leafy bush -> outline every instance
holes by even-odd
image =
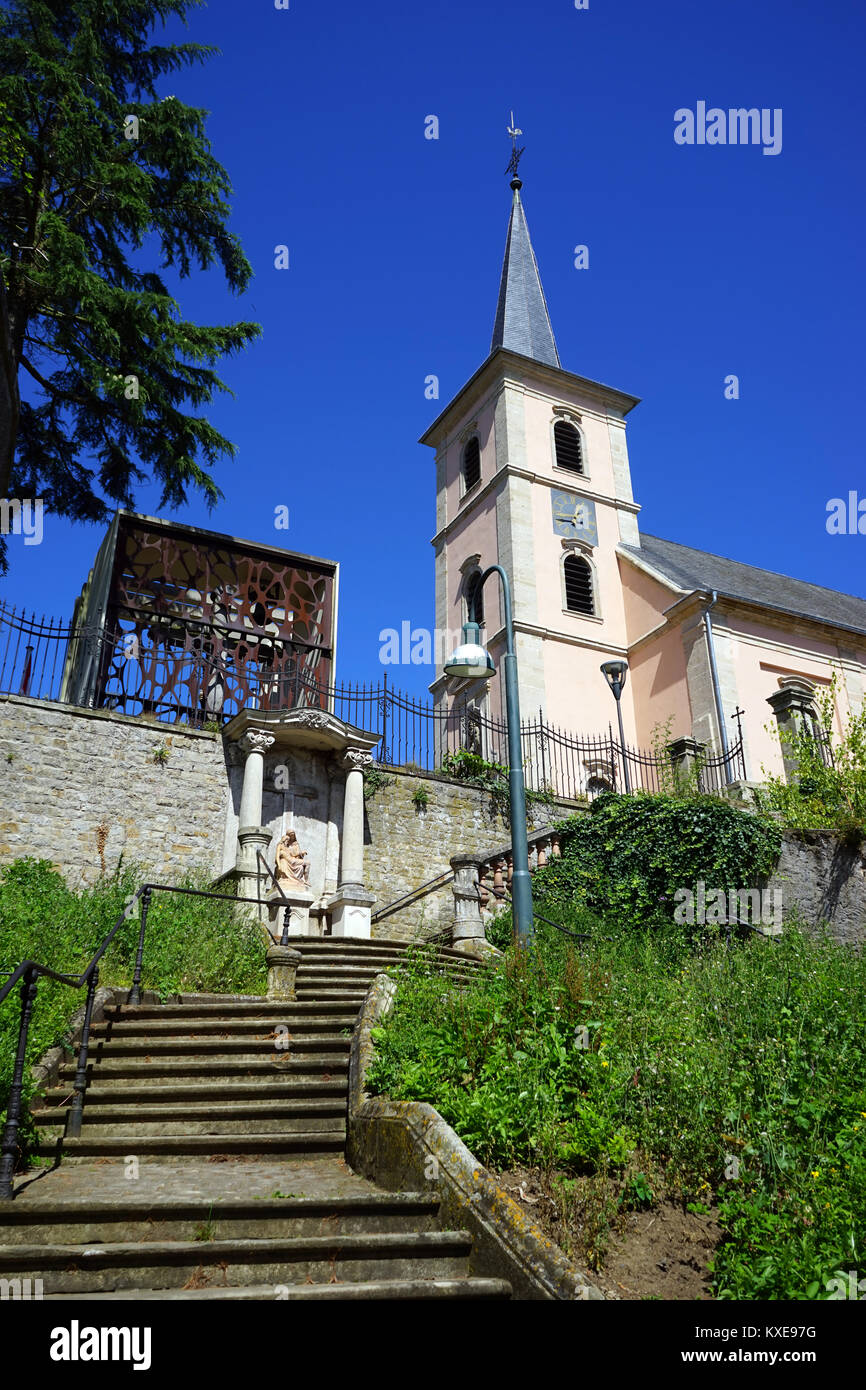
[[[582,947],[541,923],[535,952],[508,952],[503,970],[479,972],[466,988],[419,971],[402,981],[394,1009],[376,1033],[377,1054],[367,1085],[396,1099],[424,1100],[436,1106],[481,1161],[502,1168],[517,1164],[541,1164],[567,1184],[571,1173],[622,1174],[624,1206],[646,1205],[664,1188],[697,1211],[715,1204],[724,1234],[713,1265],[716,1295],[723,1298],[806,1299],[827,1297],[827,1280],[862,1261],[866,1240],[866,1043],[862,1027],[866,958],[792,928],[772,943],[753,938],[729,947],[718,941],[695,951],[673,926],[664,922],[647,932],[607,920]],[[582,933],[589,925],[585,910],[575,917],[542,900],[538,909]]]
[[[595,799],[589,813],[560,822],[561,854],[533,876],[534,892],[559,905],[583,904],[592,911],[639,923],[672,918],[676,890],[703,881],[708,888],[735,889],[752,887],[773,869],[782,843],[779,828],[712,795],[677,798],[660,795],[620,795],[605,793]]]
[[[131,866],[74,893],[49,862],[22,858],[6,868],[0,876],[0,966],[11,971],[24,959],[32,959],[63,972],[79,974],[146,875]],[[141,985],[165,997],[177,991],[263,994],[267,983],[264,953],[256,925],[238,919],[231,904],[182,895],[154,893],[149,910]],[[84,1003],[85,993],[44,977],[39,980],[29,1037],[28,1064],[61,1041],[73,1013]],[[100,984],[130,986],[141,921],[131,916],[122,926],[100,965]],[[0,1005],[0,1111],[5,1111],[16,1049],[20,1014],[17,990]],[[204,874],[186,876],[181,886],[209,889],[211,880]],[[25,1084],[30,1085],[28,1065]]]
[[[866,837],[866,708],[850,716],[843,734],[834,739],[832,733],[836,701],[837,681],[835,675],[830,687],[814,697],[823,739],[812,738],[809,733],[775,729],[784,753],[794,764],[793,780],[764,773],[766,784],[755,794],[759,809],[778,818],[789,829],[827,828],[839,831],[848,842],[859,843]]]

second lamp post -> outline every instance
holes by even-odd
[[[513,874],[511,887],[514,912],[515,933],[519,944],[528,946],[534,933],[531,883],[528,865],[528,847],[525,784],[522,756],[519,699],[510,588],[506,572],[498,565],[491,565],[482,575],[474,587],[468,622],[463,627],[463,642],[444,665],[445,675],[466,679],[488,679],[495,671],[495,665],[488,651],[481,645],[479,624],[475,621],[475,606],[485,581],[494,571],[499,575],[502,585],[505,622],[506,652],[503,660],[505,688],[509,771],[509,813],[512,849]]]
[[[625,791],[629,794],[631,790],[624,738],[623,720],[621,710],[621,696],[626,680],[629,665],[623,660],[612,660],[602,664],[600,668],[608,683],[616,701]]]

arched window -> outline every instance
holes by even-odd
[[[584,474],[584,468],[581,439],[579,431],[572,423],[561,420],[555,424],[554,429],[555,462],[558,467],[579,474]]]
[[[481,473],[480,447],[478,437],[474,435],[466,445],[463,452],[462,465],[465,489],[466,493],[479,482]]]
[[[465,587],[465,592],[467,608],[467,620],[477,622],[480,626],[484,625],[484,616],[483,593],[481,582],[481,570],[476,570],[469,578]]]
[[[594,591],[592,570],[588,561],[580,555],[569,554],[565,557],[564,566],[566,604],[567,610],[594,617],[595,611]]]

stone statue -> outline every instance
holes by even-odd
[[[295,830],[289,829],[278,843],[276,850],[276,876],[278,882],[308,884],[310,869],[308,855],[300,849]]]

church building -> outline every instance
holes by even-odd
[[[522,715],[580,734],[602,733],[617,722],[613,699],[599,665],[617,659],[629,664],[621,702],[626,742],[648,750],[668,720],[671,739],[691,738],[722,755],[736,736],[735,712],[742,711],[746,779],[784,771],[773,723],[808,723],[814,716],[814,694],[837,676],[836,727],[862,706],[866,665],[866,601],[641,532],[633,491],[626,433],[628,416],[640,403],[635,396],[562,367],[521,198],[522,183],[514,170],[513,197],[490,354],[421,438],[436,457],[435,620],[438,630],[460,629],[478,598],[483,640],[499,667],[505,644],[503,608],[495,575],[475,594],[482,570],[497,562],[510,577]],[[499,678],[487,684],[441,676],[430,686],[438,708],[460,699],[490,717],[504,717]],[[586,783],[600,770],[586,766]]]

